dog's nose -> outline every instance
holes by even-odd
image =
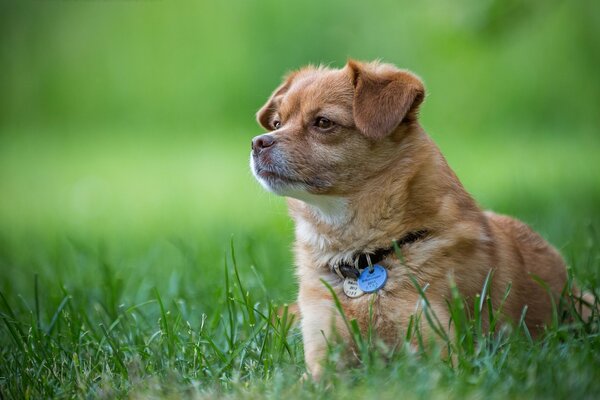
[[[252,150],[256,153],[265,148],[271,147],[275,142],[275,138],[270,134],[264,134],[253,138],[252,143]]]

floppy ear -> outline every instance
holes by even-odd
[[[274,91],[269,99],[264,106],[260,108],[256,115],[257,120],[259,124],[263,127],[268,130],[273,130],[273,127],[271,125],[271,119],[273,114],[277,109],[277,103],[279,99],[289,88],[293,79],[297,72],[292,72],[285,77],[283,83]]]
[[[425,92],[423,84],[418,77],[407,71],[400,70],[388,64],[372,63],[363,63],[352,60],[347,63],[354,87],[353,114],[356,126],[365,136],[375,139],[380,139],[390,134],[404,121],[411,122],[416,119],[418,108],[424,98]]]

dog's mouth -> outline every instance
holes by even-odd
[[[270,159],[265,160],[261,157],[256,157],[254,154],[251,158],[251,169],[254,175],[262,186],[267,190],[279,195],[295,197],[291,194],[299,190],[303,192],[306,191],[316,194],[321,193],[329,187],[328,182],[318,177],[305,177],[285,163],[280,162],[274,162]]]
[[[255,166],[255,171],[257,176],[265,180],[270,183],[273,182],[293,184],[294,183],[301,183],[301,181],[293,178],[278,171],[260,166]]]

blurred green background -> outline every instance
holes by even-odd
[[[174,296],[202,299],[215,288],[232,235],[245,276],[253,276],[248,267],[254,265],[274,297],[293,299],[294,286],[290,249],[294,231],[282,199],[263,192],[248,170],[249,140],[261,132],[253,117],[286,72],[308,63],[322,63],[341,68],[349,57],[366,60],[378,58],[415,71],[425,81],[428,94],[421,113],[422,124],[441,148],[459,177],[482,206],[524,219],[562,250],[571,265],[585,258],[600,222],[600,73],[600,3],[596,1],[368,1],[159,1],[28,0],[0,3],[0,290],[8,294],[31,293],[34,272],[46,283],[93,292],[107,270],[124,280],[117,294],[127,294],[131,301],[143,300],[153,285]]]

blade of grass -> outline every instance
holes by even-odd
[[[170,327],[168,320],[168,317],[166,312],[160,295],[157,288],[154,288],[155,297],[159,305],[159,306],[163,328],[167,343],[167,347],[169,358],[172,359],[174,355],[173,331],[172,333]]]
[[[232,293],[230,285],[229,274],[227,266],[226,258],[224,258],[224,264],[225,286],[225,300],[227,309],[229,325],[229,331],[227,337],[229,345],[230,350],[234,350],[234,346],[236,331],[236,327],[235,323],[234,316],[235,303],[233,302]]]
[[[54,328],[58,321],[58,319],[60,315],[67,303],[70,299],[70,295],[66,295],[62,300],[54,314],[48,327],[46,331],[46,335],[49,336],[51,335]]]

